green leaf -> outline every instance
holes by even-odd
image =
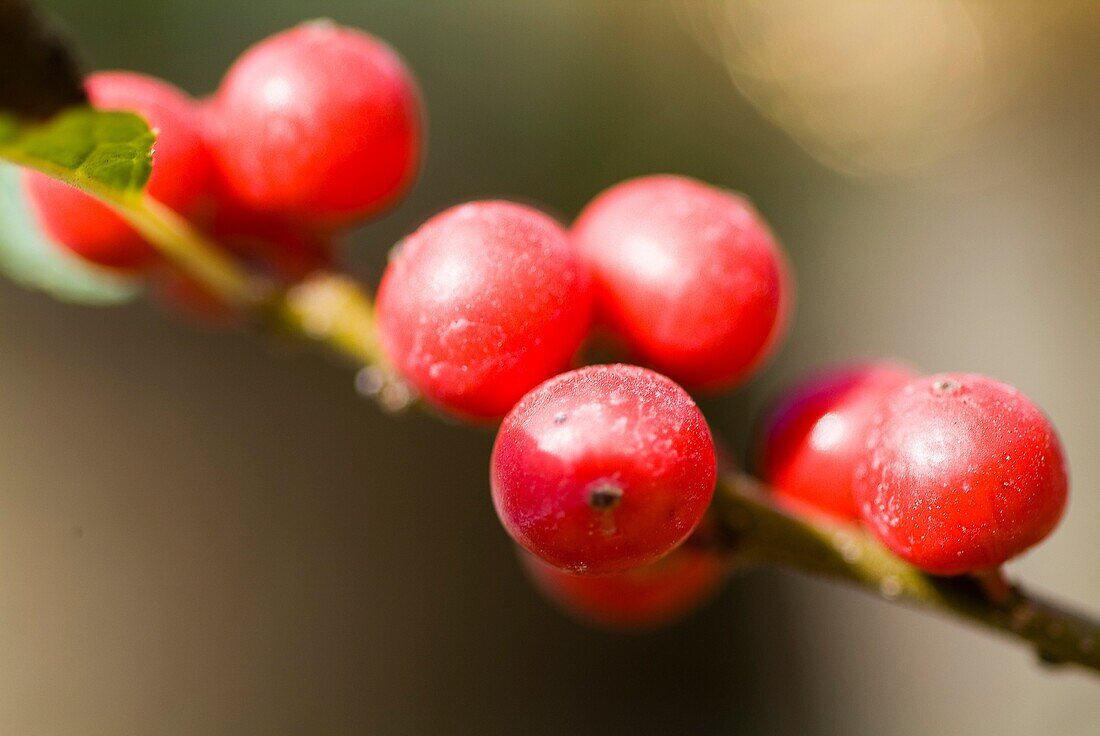
[[[94,305],[116,304],[130,300],[140,292],[138,283],[87,264],[53,242],[38,227],[36,218],[30,213],[21,184],[21,172],[16,167],[0,162],[0,271],[25,286],[44,291],[61,300]]]
[[[100,111],[85,106],[68,110],[41,124],[25,124],[11,114],[0,113],[0,157],[18,165],[33,168],[116,204],[127,205],[138,201],[152,170],[152,150],[156,137],[143,119],[133,113]]]
[[[0,158],[23,167],[32,168],[84,190],[127,211],[139,210],[143,189],[151,173],[155,136],[143,119],[131,113],[98,111],[83,106],[64,111],[45,123],[25,123],[12,114],[0,113]],[[41,289],[63,300],[100,304],[118,303],[134,296],[140,289],[131,281],[78,260],[43,234],[25,201],[17,168],[0,162],[0,270],[24,285]]]
[[[178,266],[227,300],[253,306],[264,298],[262,291],[236,262],[182,217],[142,192],[152,171],[152,152],[155,136],[143,119],[133,113],[98,111],[85,106],[65,111],[44,124],[30,124],[9,113],[0,111],[0,158],[20,166],[31,168],[83,190],[110,205],[141,235]],[[29,268],[19,266],[11,270],[22,280],[51,290],[48,279],[36,277]],[[19,223],[28,223],[25,207],[10,207],[4,219],[17,232]],[[22,240],[17,233],[8,240],[15,242]]]

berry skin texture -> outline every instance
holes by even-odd
[[[396,249],[381,282],[377,300],[378,331],[385,351],[406,380],[434,405],[463,417],[482,420],[498,420],[530,389],[568,367],[590,325],[591,301],[589,281],[561,226],[545,214],[526,206],[500,201],[481,201],[454,207],[430,219]]]
[[[581,621],[603,628],[628,632],[651,630],[674,622],[701,606],[715,594],[728,575],[731,566],[726,560],[710,551],[684,545],[652,564],[606,575],[588,575],[565,572],[524,551],[520,551],[521,564],[530,579],[543,595],[566,613]]]
[[[84,81],[89,100],[97,108],[105,110],[129,110],[143,116],[157,135],[153,153],[153,169],[146,189],[150,196],[183,215],[188,215],[207,191],[212,173],[212,160],[203,136],[203,125],[198,104],[183,92],[163,80],[128,72],[99,72],[91,75]],[[143,271],[156,261],[156,252],[126,222],[109,208],[84,192],[37,172],[26,171],[24,184],[31,207],[48,236],[80,257],[95,264],[127,271]]]
[[[685,177],[651,176],[622,182],[599,195],[581,213],[572,229],[578,251],[593,273],[598,319],[640,360],[691,388],[712,390],[730,386],[743,380],[768,356],[784,332],[792,300],[793,286],[783,251],[758,213],[741,197]]]
[[[762,477],[775,489],[776,501],[797,513],[821,514],[836,520],[855,521],[862,518],[852,492],[853,473],[864,456],[867,437],[874,416],[888,397],[917,376],[909,367],[890,361],[837,367],[811,375],[790,389],[771,410],[760,434],[760,468]]]
[[[394,203],[411,185],[419,168],[422,144],[421,104],[414,79],[399,56],[387,45],[366,33],[316,20],[279,33],[251,47],[230,67],[214,99],[210,114],[212,146],[223,178],[238,198],[255,208],[324,227],[341,226],[377,212]]]
[[[1031,401],[1011,386],[975,374],[939,374],[910,382],[887,401],[869,434],[868,452],[855,475],[854,492],[866,524],[895,554],[931,574],[952,575],[994,568],[1044,539],[1058,523],[1067,501],[1067,474],[1062,448],[1050,421]]]
[[[592,574],[606,574],[652,563],[680,545],[700,523],[713,494],[716,478],[715,448],[705,419],[686,392],[670,380],[644,368],[622,365],[591,366],[562,374],[532,390],[504,419],[495,443],[491,463],[492,496],[497,513],[507,531],[519,545],[559,569]]]

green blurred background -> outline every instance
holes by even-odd
[[[141,304],[101,309],[65,305],[3,281],[0,306],[0,734],[559,734],[1097,734],[1100,689],[1082,674],[1046,671],[1025,652],[989,636],[817,582],[765,571],[738,577],[716,603],[676,628],[639,639],[589,631],[558,615],[527,586],[489,504],[486,465],[492,436],[416,415],[394,420],[355,396],[349,371],[309,350],[250,335],[204,332]],[[662,171],[690,174],[749,194],[787,244],[799,279],[799,314],[781,355],[755,382],[709,406],[718,426],[743,449],[766,393],[814,365],[849,357],[891,354],[927,368],[986,372],[1019,386],[1048,411],[1063,434],[1074,476],[1070,511],[1059,532],[1012,571],[1083,606],[1100,611],[1100,476],[1098,391],[1100,387],[1100,12],[1094,2],[883,0],[752,1],[442,0],[48,0],[94,68],[128,68],[164,76],[196,94],[206,94],[245,45],[306,18],[326,15],[382,36],[400,50],[420,79],[429,111],[430,148],[421,184],[399,210],[351,237],[348,257],[373,284],[391,243],[435,211],[464,199],[509,195],[570,219],[596,191],[627,176]]]

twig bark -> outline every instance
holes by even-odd
[[[838,526],[825,521],[790,515],[768,502],[769,493],[756,481],[741,474],[727,473],[721,478],[712,509],[722,543],[746,560],[775,565],[852,584],[891,601],[914,606],[965,620],[1029,644],[1045,662],[1074,664],[1100,674],[1100,622],[1033,595],[1018,586],[999,585],[994,596],[988,583],[972,577],[938,578],[926,574],[895,557],[872,536],[854,526]],[[281,294],[268,292],[181,217],[147,200],[138,208],[119,210],[165,255],[196,280],[232,304],[264,317],[265,322],[281,331],[326,345],[360,368],[360,385],[388,409],[404,408],[414,398],[391,367],[379,344],[371,299],[356,282],[341,274],[319,274]]]
[[[854,525],[844,525],[788,514],[767,501],[767,489],[748,476],[727,473],[718,484],[713,510],[728,544],[746,558],[844,582],[888,600],[954,616],[1030,644],[1043,662],[1073,664],[1100,674],[1100,622],[1035,595],[1016,585],[1008,585],[1007,594],[993,596],[978,578],[964,576],[946,578],[929,575],[895,557],[871,535]]]

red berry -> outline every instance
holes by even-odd
[[[1063,512],[1067,495],[1067,473],[1059,440],[1048,418],[1030,400],[1010,386],[982,376],[970,374],[940,374],[910,382],[886,402],[869,435],[868,452],[855,474],[854,493],[866,523],[894,553],[913,564],[933,574],[953,575],[996,567],[1042,540],[1054,529]]]
[[[687,393],[672,381],[647,369],[623,365],[591,366],[562,374],[532,390],[506,417],[497,436],[491,463],[492,494],[497,513],[508,532],[520,545],[556,567],[576,572],[609,573],[651,563],[677,547],[697,527],[712,497],[716,478],[715,450],[706,421]]]
[[[214,242],[237,260],[240,265],[258,277],[279,286],[287,286],[301,281],[316,272],[331,267],[335,259],[335,246],[329,237],[308,232],[270,216],[249,211],[217,197],[217,211],[206,217],[206,229]],[[234,327],[246,322],[246,315],[236,306],[228,303],[189,276],[169,264],[152,276],[154,296],[173,313],[205,326]]]
[[[272,36],[249,49],[231,66],[216,95],[212,112],[214,153],[226,182],[239,198],[257,209],[281,213],[299,220],[326,225],[341,225],[381,210],[394,202],[413,183],[421,156],[421,108],[415,82],[402,60],[388,45],[365,33],[326,22],[310,22]]]
[[[598,196],[580,215],[573,230],[579,252],[592,271],[599,318],[643,361],[688,386],[707,389],[731,385],[745,378],[772,350],[784,330],[793,291],[784,254],[760,215],[741,197],[687,178],[672,176],[653,176],[620,183]]]
[[[890,395],[916,376],[909,368],[896,363],[879,362],[836,368],[810,376],[784,395],[768,416],[761,434],[761,474],[774,488],[777,499],[792,510],[818,512],[842,520],[858,520],[861,514],[852,494],[852,480],[855,469],[864,456],[867,437],[873,417]]]
[[[562,228],[549,217],[527,206],[489,200],[454,207],[429,220],[398,247],[383,277],[377,300],[379,332],[386,351],[405,378],[432,403],[459,415],[483,419],[500,418],[530,389],[567,367],[587,332],[590,315],[590,284]]]
[[[212,167],[210,155],[203,138],[201,120],[197,104],[183,92],[161,80],[129,72],[102,72],[88,76],[85,85],[91,103],[99,109],[133,111],[143,116],[157,135],[153,156],[153,169],[147,188],[149,195],[182,214],[188,214],[208,188]],[[27,171],[25,181],[29,201],[46,234],[84,259],[105,266],[130,270],[144,269],[155,260],[155,251],[125,221],[106,206],[85,193],[40,173]]]
[[[253,271],[282,285],[298,282],[317,271],[333,265],[335,247],[330,237],[306,230],[295,224],[266,213],[258,213],[219,196],[217,210],[210,219],[208,231],[217,244],[239,259]]]
[[[608,575],[589,575],[570,573],[552,566],[526,551],[521,551],[520,560],[529,577],[541,592],[564,611],[583,621],[608,628],[624,630],[644,630],[671,623],[696,609],[714,595],[728,574],[730,566],[726,560],[710,551],[684,545],[654,563]]]

